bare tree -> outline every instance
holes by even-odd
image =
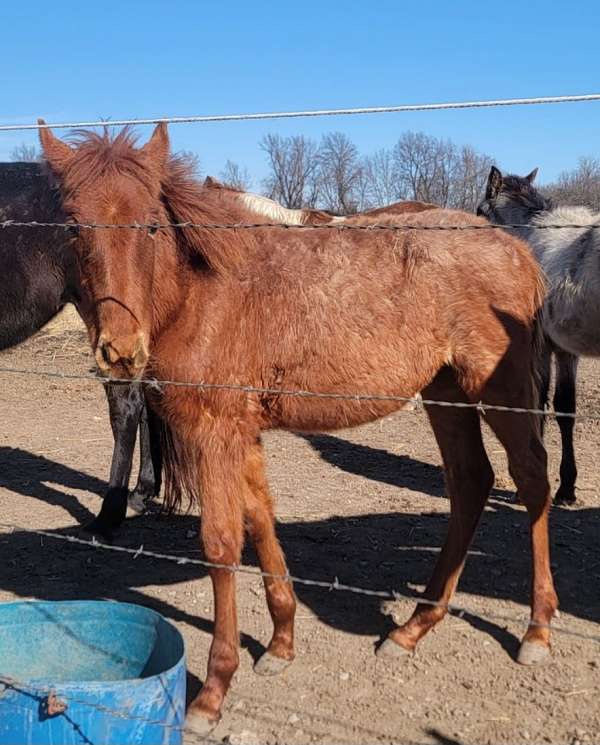
[[[555,204],[566,204],[587,206],[596,211],[600,211],[600,159],[588,156],[579,158],[578,166],[574,170],[561,173],[557,181],[544,187],[543,191],[552,198]]]
[[[261,140],[260,147],[266,153],[270,170],[269,174],[263,182],[267,195],[288,208],[297,209],[305,207],[315,207],[317,203],[319,194],[318,173],[319,163],[317,155],[318,149],[315,142],[302,136],[284,137],[274,134],[268,134]]]
[[[402,196],[402,191],[398,180],[392,151],[385,149],[380,149],[370,156],[366,156],[363,160],[363,174],[367,184],[367,206],[382,206],[399,200]]]
[[[193,175],[199,179],[202,174],[201,162],[198,155],[192,151],[186,150],[178,151],[176,155],[189,163],[191,167]]]
[[[481,195],[492,160],[489,156],[480,153],[470,146],[458,147],[450,140],[438,139],[419,132],[408,132],[401,136],[393,150],[380,150],[363,160],[368,186],[369,203],[373,206],[380,206],[403,199],[409,199],[431,202],[441,206],[467,210],[474,210]]]
[[[470,146],[464,146],[456,152],[451,181],[451,185],[448,206],[457,209],[468,211],[475,211],[477,206],[483,195],[490,169],[494,162],[491,157],[478,152]]]
[[[30,162],[36,162],[41,160],[41,155],[36,146],[34,145],[29,145],[25,143],[21,143],[20,145],[14,147],[10,154],[13,161]]]
[[[357,192],[361,178],[361,164],[356,146],[346,135],[340,132],[333,132],[323,136],[319,149],[319,171],[320,203],[322,207],[336,214],[348,214],[355,213],[360,207],[361,200]]]
[[[240,165],[228,159],[223,170],[221,171],[220,176],[225,185],[244,191],[249,191],[252,184],[252,179],[247,168]]]
[[[432,202],[444,207],[448,206],[450,197],[452,174],[456,158],[456,149],[451,141],[434,138],[423,133],[407,132],[398,141],[393,151],[394,171],[401,198]]]

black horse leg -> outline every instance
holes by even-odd
[[[560,485],[555,497],[555,503],[574,503],[576,499],[575,492],[575,485],[577,474],[573,443],[574,417],[557,417],[558,423],[560,429],[562,445],[562,454],[560,470]],[[571,354],[557,349],[555,353],[556,365],[556,383],[554,401],[554,410],[574,414],[576,410],[576,382],[578,358]]]
[[[137,483],[129,498],[129,506],[137,512],[143,513],[149,501],[154,497],[159,495],[161,487],[162,461],[162,454],[160,433],[161,421],[145,401],[141,412],[140,425],[140,469]]]
[[[95,520],[87,526],[87,530],[109,536],[112,530],[120,525],[126,517],[129,479],[131,471],[137,430],[144,404],[144,396],[139,384],[105,384],[104,389],[108,400],[110,420],[114,438],[114,447],[108,488],[99,514]]]
[[[537,408],[544,410],[549,402],[549,395],[551,372],[552,347],[549,341],[545,338],[537,363],[537,370],[539,378],[538,385],[538,395]],[[541,434],[543,438],[546,420],[546,416],[541,416]]]

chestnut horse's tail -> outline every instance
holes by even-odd
[[[196,503],[200,504],[198,489],[198,474],[195,454],[191,452],[175,435],[166,421],[161,419],[161,445],[163,456],[163,474],[164,492],[163,511],[169,514],[181,510],[183,503],[187,501],[187,511]]]

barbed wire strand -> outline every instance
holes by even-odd
[[[149,718],[133,714],[125,710],[114,709],[110,707],[83,699],[79,699],[69,694],[63,694],[67,700],[67,704],[71,703],[89,707],[102,713],[107,714],[113,717],[165,728],[180,731],[185,734],[186,730],[185,726],[164,721]],[[60,684],[52,686],[42,686],[22,681],[13,677],[0,675],[0,684],[19,692],[26,692],[35,696],[46,697],[54,692],[60,694]],[[210,740],[206,740],[206,742],[215,742]]]
[[[587,94],[467,101],[461,102],[451,102],[416,104],[406,104],[391,106],[357,107],[288,111],[284,112],[269,112],[211,115],[171,116],[148,118],[133,118],[109,120],[95,120],[37,124],[39,123],[6,124],[0,125],[0,132],[35,130],[42,128],[65,129],[111,126],[169,124],[225,122],[284,119],[332,116],[362,115],[388,113],[404,113],[430,111],[487,108],[512,106],[535,105],[600,101],[600,93]]]
[[[537,224],[501,224],[491,223],[456,225],[383,224],[377,223],[363,225],[347,224],[343,222],[336,222],[316,224],[299,224],[259,222],[255,223],[205,223],[185,222],[163,223],[126,223],[122,224],[24,221],[8,220],[0,221],[0,228],[61,228],[66,230],[79,229],[138,229],[155,231],[173,229],[239,230],[248,229],[252,230],[263,229],[310,230],[403,232],[408,231],[441,231],[458,232],[470,230],[526,230],[600,229],[600,221],[588,224],[575,223]]]
[[[600,421],[600,413],[587,413],[565,412],[535,408],[515,407],[481,402],[460,402],[426,399],[416,396],[411,397],[391,394],[347,393],[324,392],[264,387],[231,383],[190,382],[173,380],[164,380],[153,378],[137,378],[130,381],[91,373],[70,373],[59,371],[46,371],[4,366],[0,366],[0,373],[43,377],[51,379],[91,381],[107,384],[137,384],[160,390],[164,386],[182,387],[209,391],[213,390],[270,396],[278,396],[340,400],[359,402],[378,401],[412,404],[419,408],[424,405],[455,408],[474,409],[483,414],[487,411],[494,411],[590,421]]]
[[[193,744],[222,745],[223,740],[214,738],[209,735],[200,736],[185,725],[181,725],[132,714],[126,710],[119,710],[89,701],[75,698],[69,693],[61,693],[60,684],[53,686],[42,686],[19,680],[13,677],[0,675],[0,684],[17,692],[39,699],[43,699],[53,694],[66,699],[65,703],[70,703],[88,707],[101,713],[117,718],[149,725],[159,726],[165,729],[179,731],[184,735],[183,745]],[[357,729],[356,723],[350,723],[337,717],[334,721],[336,725],[348,729]],[[368,734],[385,737],[385,733],[358,725],[358,729]],[[330,718],[311,712],[312,717],[332,722]],[[0,705],[7,702],[0,698]],[[296,706],[291,711],[298,711]],[[395,743],[401,742],[394,738]]]
[[[519,616],[486,611],[485,614],[467,606],[430,600],[417,593],[411,594],[394,590],[374,590],[340,582],[337,576],[333,581],[309,579],[289,574],[281,575],[265,572],[258,568],[248,566],[217,563],[198,558],[168,554],[145,549],[143,544],[136,548],[104,543],[94,537],[90,540],[74,536],[55,533],[39,529],[27,528],[11,523],[0,522],[1,529],[36,535],[92,548],[128,554],[136,559],[142,556],[148,558],[168,561],[181,565],[195,565],[210,569],[219,569],[238,574],[246,574],[261,578],[281,580],[293,584],[333,591],[340,591],[385,600],[405,600],[443,609],[461,618],[466,615],[475,617],[482,621],[513,623],[528,627],[533,626],[580,639],[600,643],[600,635],[576,631],[566,627],[537,623]]]

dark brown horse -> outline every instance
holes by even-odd
[[[84,134],[70,146],[46,129],[39,131],[45,157],[59,180],[64,208],[78,233],[75,245],[93,313],[90,334],[99,366],[108,373],[128,380],[146,374],[165,380],[253,386],[270,390],[255,392],[164,385],[151,401],[173,430],[167,459],[171,477],[188,487],[202,507],[201,535],[207,560],[219,565],[210,571],[215,597],[215,628],[204,687],[188,711],[189,726],[203,733],[219,718],[224,697],[238,664],[238,633],[234,573],[225,567],[239,564],[245,526],[254,541],[265,584],[274,631],[266,652],[256,664],[257,673],[276,674],[293,660],[295,597],[276,535],[260,437],[262,431],[271,428],[311,431],[353,426],[388,414],[403,405],[397,400],[356,400],[351,394],[393,394],[410,397],[421,390],[428,399],[528,407],[533,406],[532,341],[536,314],[543,301],[543,282],[526,244],[500,231],[344,231],[267,228],[226,230],[202,227],[154,229],[153,222],[231,223],[257,220],[239,205],[229,204],[190,178],[184,163],[172,159],[166,127],[160,124],[147,144],[138,150],[128,131],[117,136]],[[448,536],[424,595],[440,605],[418,604],[408,622],[393,630],[378,652],[391,662],[408,653],[445,614],[494,478],[482,441],[477,409],[430,406],[427,412],[443,456],[451,503]],[[557,605],[550,568],[548,533],[549,488],[545,452],[534,415],[487,410],[484,416],[506,450],[512,475],[530,516],[533,565],[531,620],[518,656],[523,664],[537,663],[549,655],[549,625]],[[469,214],[435,209],[394,218],[395,225],[454,226],[485,222]],[[77,228],[77,223],[134,223],[150,227],[128,230]],[[304,397],[276,393],[280,389],[350,394],[348,398]]]
[[[70,247],[71,239],[64,229],[32,229],[15,225],[0,229],[0,350],[12,347],[33,335],[69,302],[81,306],[80,282],[76,256]],[[156,434],[158,424],[146,408],[143,393],[139,385],[104,385],[108,401],[110,420],[115,442],[108,486],[99,515],[87,528],[106,536],[124,520],[127,508],[128,488],[138,426],[140,433],[140,470],[137,484],[131,496],[130,504],[141,510],[145,502],[160,491],[161,468],[160,461],[160,442]],[[0,220],[54,222],[63,220],[58,192],[40,163],[0,163]]]

